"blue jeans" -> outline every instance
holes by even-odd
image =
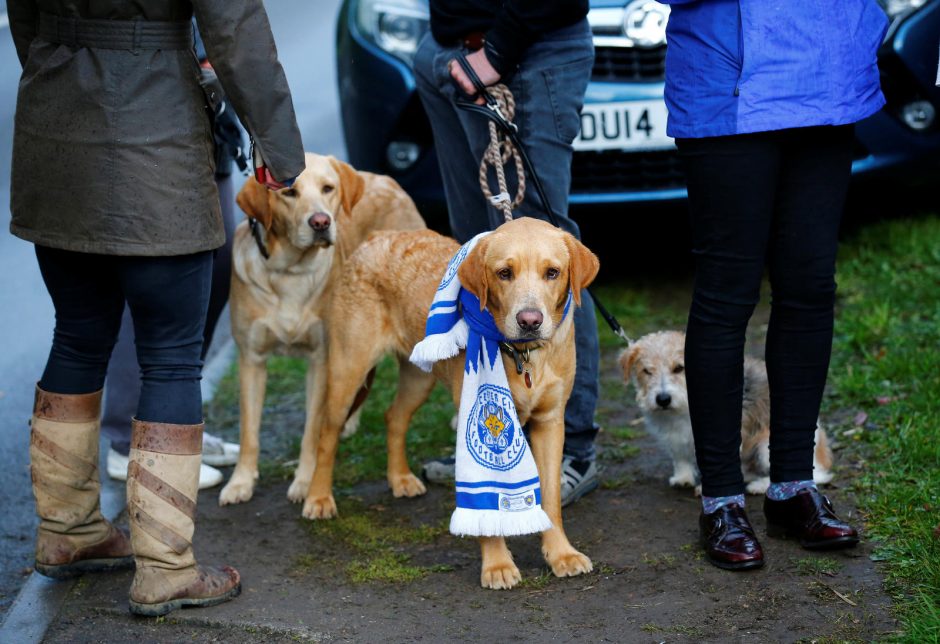
[[[547,34],[528,49],[514,75],[504,80],[514,95],[517,104],[514,121],[519,128],[520,137],[545,188],[559,224],[564,229],[580,239],[579,227],[568,215],[568,196],[571,180],[572,143],[580,128],[580,111],[593,64],[593,43],[587,20]],[[489,141],[487,121],[482,116],[458,109],[453,102],[455,89],[446,66],[459,49],[442,47],[428,34],[416,52],[415,67],[417,89],[431,124],[448,206],[450,226],[456,239],[462,243],[479,233],[496,227],[503,222],[503,215],[486,201],[479,186],[478,171],[480,160]],[[565,413],[566,434],[565,453],[579,460],[592,460],[595,456],[594,440],[597,432],[594,416],[599,387],[598,380],[599,347],[593,302],[588,293],[583,292],[581,307],[574,312],[577,362],[574,386]],[[530,187],[517,213],[548,220],[534,187]],[[511,193],[516,186],[514,169],[508,165],[506,171]]]
[[[100,432],[110,441],[111,448],[125,456],[129,454],[131,439],[131,419],[136,413],[140,399],[140,368],[135,347],[134,327],[129,307],[125,309],[118,337],[108,364]],[[216,175],[216,182],[219,192],[223,224],[226,232],[226,244],[212,252],[212,271],[208,310],[203,336],[201,359],[205,359],[217,323],[228,300],[231,277],[232,247],[235,224],[234,206],[235,192],[234,178],[230,175],[223,177]]]
[[[83,394],[98,391],[103,387],[109,359],[118,334],[126,301],[133,317],[140,374],[141,393],[136,415],[141,421],[178,424],[196,424],[202,422],[200,383],[202,363],[200,358],[211,277],[212,253],[208,251],[189,255],[158,257],[134,257],[88,254],[36,246],[36,253],[41,273],[54,306],[56,319],[52,348],[39,386],[45,391],[63,394]]]

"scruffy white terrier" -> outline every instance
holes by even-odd
[[[688,403],[684,363],[685,333],[665,331],[646,335],[632,343],[619,357],[625,383],[632,382],[635,388],[637,402],[643,414],[647,430],[662,443],[672,458],[673,474],[668,481],[672,487],[695,487],[698,495],[700,488]],[[741,431],[742,435],[741,454],[742,471],[748,494],[764,494],[769,486],[770,462],[769,458],[770,418],[769,389],[765,362],[746,357],[744,368],[744,387]],[[814,479],[818,484],[831,481],[832,454],[825,431],[817,424],[814,458]]]

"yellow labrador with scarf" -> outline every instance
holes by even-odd
[[[388,481],[395,496],[415,496],[426,492],[422,483],[409,469],[405,449],[405,436],[412,415],[427,398],[437,379],[449,388],[459,408],[466,353],[434,363],[432,373],[426,373],[408,361],[413,349],[424,337],[428,312],[449,262],[460,247],[455,241],[429,231],[376,234],[357,251],[346,267],[330,308],[331,320],[327,402],[317,450],[317,464],[302,514],[309,519],[328,519],[338,514],[331,487],[339,434],[370,372],[385,352],[397,356],[400,366],[398,394],[386,414],[388,437]],[[503,336],[514,339],[526,333],[526,341],[515,345],[529,356],[524,373],[518,374],[513,356],[501,355],[520,423],[528,423],[532,450],[541,484],[542,506],[553,526],[541,534],[543,554],[557,576],[572,576],[592,571],[591,560],[571,546],[562,526],[560,488],[565,406],[573,384],[576,359],[572,315],[563,313],[571,291],[575,305],[580,304],[580,291],[595,278],[600,265],[595,255],[569,234],[537,219],[522,218],[503,225],[472,248],[459,268],[460,283],[486,306]],[[482,586],[493,589],[512,588],[522,578],[503,537],[482,537]]]

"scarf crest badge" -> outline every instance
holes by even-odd
[[[409,360],[424,371],[430,371],[434,363],[457,356],[461,350],[466,350],[464,377],[461,391],[456,444],[456,507],[450,521],[450,531],[457,536],[514,536],[541,532],[552,527],[551,521],[542,509],[538,472],[519,420],[499,351],[499,343],[505,340],[488,310],[480,310],[480,300],[460,284],[457,270],[480,239],[490,233],[485,231],[462,246],[449,263],[431,305],[426,325],[426,338],[416,345]]]

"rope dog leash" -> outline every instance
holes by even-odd
[[[544,211],[553,225],[560,228],[558,220],[539,177],[518,135],[518,128],[512,120],[515,113],[515,101],[511,91],[504,83],[489,87],[484,85],[463,52],[457,52],[456,60],[477,91],[477,95],[467,96],[459,87],[456,95],[455,104],[458,108],[479,114],[488,119],[490,143],[481,161],[480,174],[481,189],[493,205],[502,211],[507,222],[512,220],[512,210],[522,203],[526,188],[526,173],[535,188]],[[614,333],[629,345],[632,341],[614,316],[603,304],[589,286],[587,290],[591,296],[598,311]],[[514,159],[518,184],[516,197],[510,201],[506,182],[504,166],[510,159]],[[493,195],[490,188],[488,167],[492,165],[495,170],[499,194]],[[486,103],[481,106],[473,102],[480,96]]]

